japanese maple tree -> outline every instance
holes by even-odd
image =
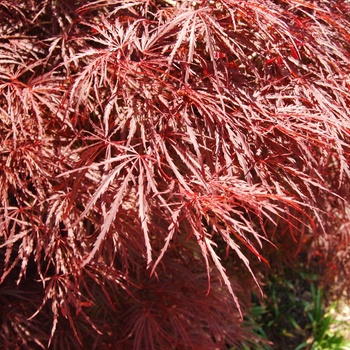
[[[242,322],[252,291],[259,288],[263,272],[278,259],[293,263],[301,251],[332,269],[325,280],[336,279],[346,288],[350,270],[347,248],[350,233],[348,224],[350,107],[350,4],[346,1],[253,0],[249,1],[227,0],[210,1],[80,0],[3,0],[0,4],[0,253],[1,347],[5,349],[32,348],[75,349],[223,349],[229,346],[239,347],[243,340],[259,341]]]

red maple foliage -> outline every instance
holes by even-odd
[[[255,340],[253,334],[242,326],[242,318],[252,290],[259,287],[261,272],[275,259],[292,262],[300,251],[317,257],[333,271],[328,277],[343,279],[345,289],[350,272],[348,247],[349,233],[347,201],[349,197],[350,5],[347,1],[251,0],[186,1],[164,0],[29,0],[3,0],[0,5],[0,252],[1,262],[0,298],[3,317],[0,332],[0,344],[3,349],[31,348],[74,349],[223,349],[227,346],[239,347],[243,339]]]

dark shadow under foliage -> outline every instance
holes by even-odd
[[[257,290],[268,265],[279,266],[279,259],[293,267],[300,252],[319,262],[325,277],[323,283],[338,283],[340,292],[349,288],[349,201],[350,5],[345,1],[254,0],[250,1],[226,0],[211,1],[79,0],[3,0],[0,4],[0,306],[1,310],[0,347],[4,349],[178,349],[211,350],[240,345],[245,340],[257,342],[254,333],[242,324],[252,292]]]

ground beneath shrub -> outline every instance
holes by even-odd
[[[344,296],[339,300],[337,308],[335,312],[334,317],[340,323],[334,329],[340,331],[345,338],[346,340],[350,341],[350,302],[346,296]]]

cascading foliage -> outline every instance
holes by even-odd
[[[346,1],[253,0],[183,1],[55,0],[3,1],[0,5],[0,275],[0,296],[3,318],[0,330],[0,346],[6,350],[23,347],[49,349],[225,349],[225,345],[239,347],[243,340],[260,341],[241,324],[250,293],[259,286],[262,271],[276,259],[295,261],[299,251],[316,256],[332,270],[326,277],[346,288],[350,272],[347,245],[349,237],[348,223],[350,103],[350,4]]]

